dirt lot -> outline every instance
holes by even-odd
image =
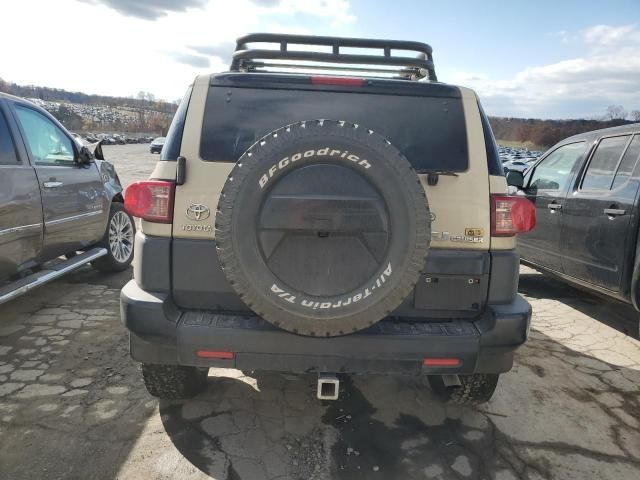
[[[530,341],[519,351],[513,371],[501,378],[498,392],[491,402],[479,408],[445,408],[428,390],[407,379],[372,377],[346,379],[340,401],[323,404],[315,399],[315,378],[272,375],[246,376],[237,371],[211,371],[207,392],[188,402],[158,402],[144,392],[139,367],[128,358],[127,336],[119,320],[118,294],[131,272],[106,277],[87,268],[0,307],[0,479],[145,479],[149,478],[254,480],[267,479],[475,479],[640,479],[640,340],[624,332],[637,332],[637,314],[627,307],[586,294],[523,267],[519,289],[533,304],[534,315]],[[147,175],[158,157],[149,155],[147,145],[105,147],[106,155],[115,162],[125,184]]]

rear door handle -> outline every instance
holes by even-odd
[[[563,205],[555,203],[551,203],[547,205],[547,208],[551,210],[561,210]]]
[[[55,188],[59,187],[63,185],[63,182],[55,181],[47,181],[43,183],[44,188]]]
[[[622,209],[608,208],[603,209],[603,213],[609,216],[621,216],[626,214],[626,210]]]

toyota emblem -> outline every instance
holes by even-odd
[[[207,219],[210,215],[210,211],[209,207],[203,204],[191,204],[186,210],[186,215],[189,219],[197,221],[201,221]]]

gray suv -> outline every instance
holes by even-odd
[[[44,110],[25,100],[0,93],[0,304],[88,262],[101,271],[118,271],[126,269],[132,261],[135,224],[124,210],[122,188],[113,165],[105,161],[99,144],[89,148],[79,143],[57,120]]]

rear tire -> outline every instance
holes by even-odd
[[[102,241],[97,245],[107,249],[107,254],[92,262],[92,266],[99,271],[107,273],[124,271],[128,268],[132,261],[134,252],[135,223],[130,215],[124,211],[124,207],[122,203],[115,202],[111,205],[108,223]]]
[[[189,366],[150,364],[142,363],[142,373],[145,386],[147,390],[152,396],[169,400],[189,399],[205,390],[208,372],[208,368],[201,368]]]
[[[441,376],[427,376],[427,380],[433,392],[439,397],[447,403],[461,405],[475,405],[484,403],[490,400],[496,389],[499,378],[499,374],[473,374],[469,375],[459,375],[461,385],[455,386],[446,386]]]

